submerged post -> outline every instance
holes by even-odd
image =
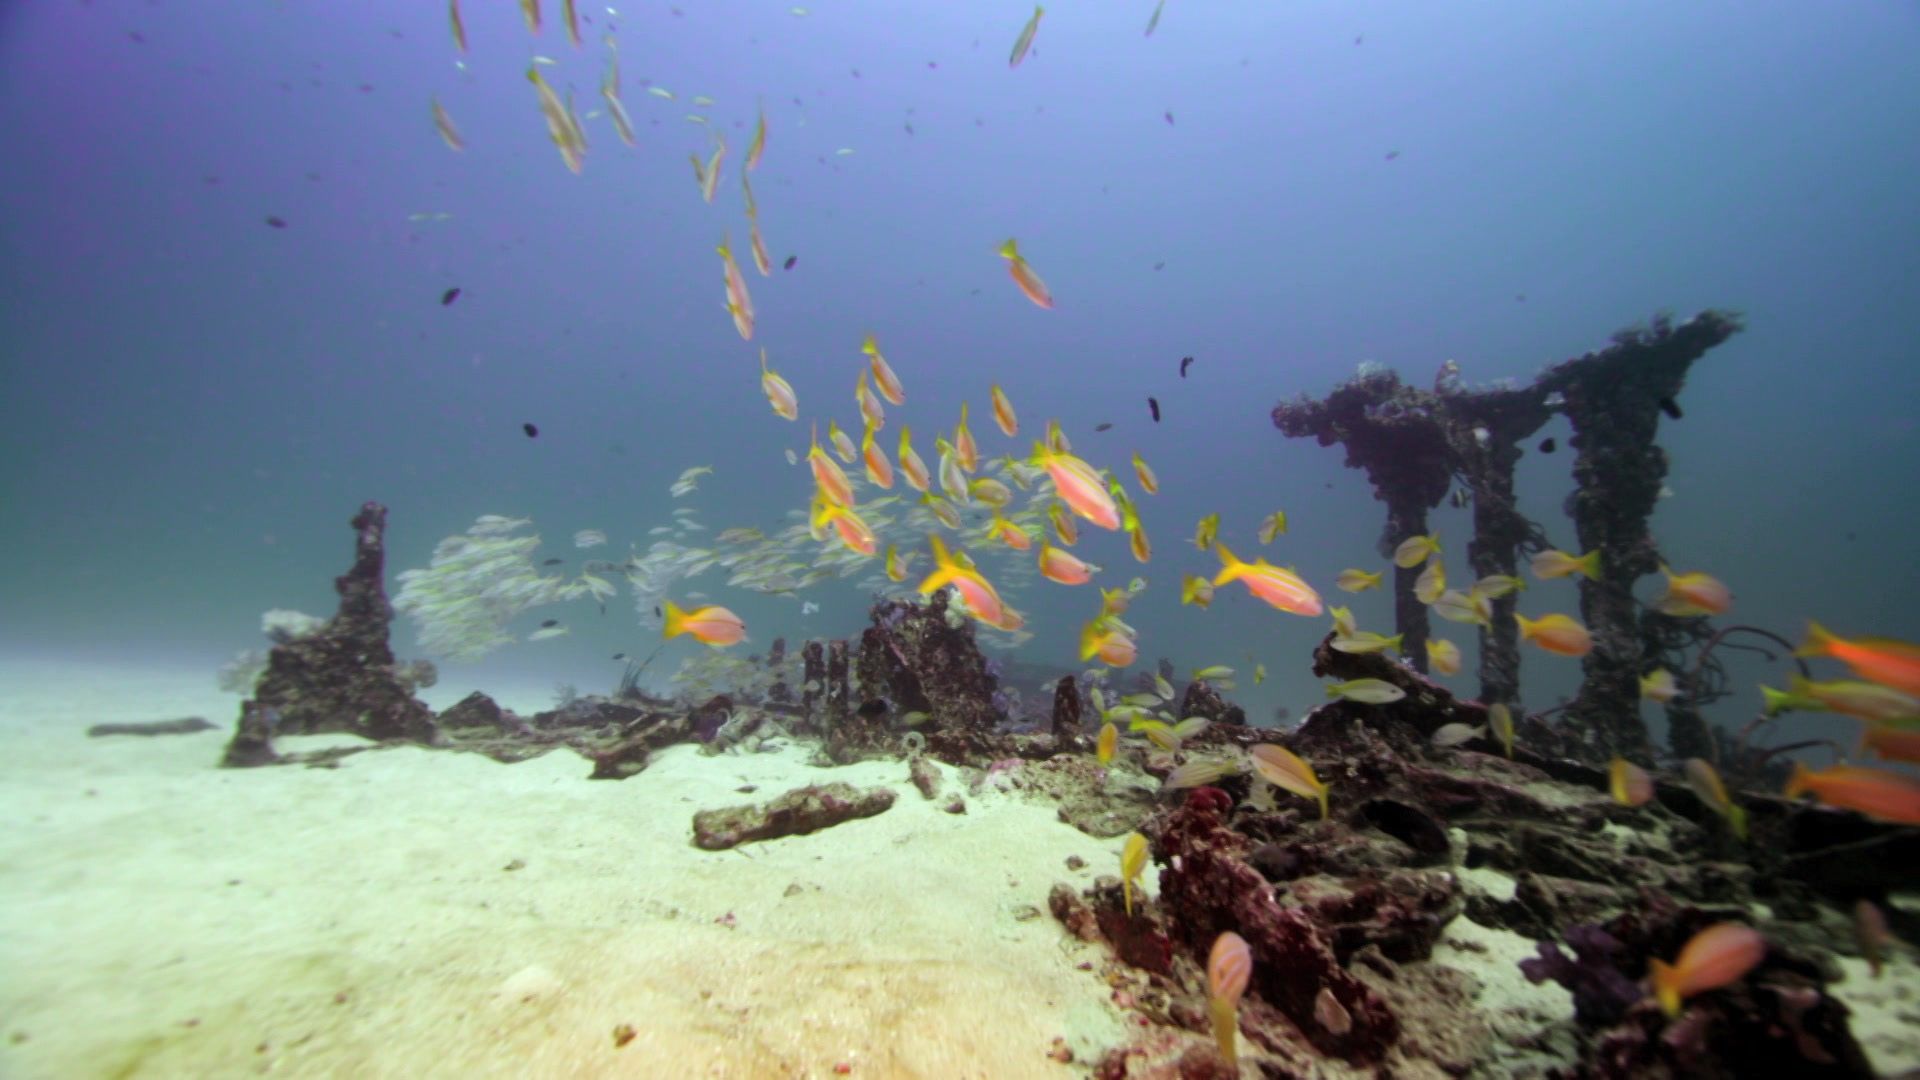
[[[1460,385],[1455,364],[1447,363],[1430,392],[1406,385],[1392,372],[1369,365],[1319,402],[1302,397],[1275,406],[1272,421],[1285,435],[1345,446],[1348,467],[1363,468],[1387,511],[1381,553],[1427,530],[1427,512],[1442,501],[1456,478],[1471,495],[1474,532],[1465,550],[1474,577],[1517,574],[1520,554],[1545,548],[1544,534],[1515,507],[1514,475],[1524,442],[1559,411],[1573,423],[1575,495],[1569,504],[1581,550],[1601,550],[1602,580],[1581,582],[1581,612],[1596,645],[1583,661],[1585,682],[1568,715],[1573,734],[1598,758],[1617,753],[1647,761],[1647,735],[1638,713],[1638,676],[1650,667],[1633,581],[1657,569],[1658,559],[1645,527],[1666,471],[1666,454],[1653,442],[1661,412],[1679,418],[1675,400],[1691,363],[1740,328],[1732,315],[1709,310],[1677,328],[1660,318],[1648,329],[1617,334],[1611,347],[1552,367],[1532,384],[1469,391]],[[1480,695],[1486,704],[1519,700],[1519,659],[1514,595],[1491,600],[1491,621],[1480,629]],[[1419,570],[1395,571],[1396,630],[1405,635],[1404,652],[1417,668],[1426,669],[1424,646],[1430,632],[1426,608],[1413,593]],[[1702,735],[1675,728],[1675,745],[1695,745]]]
[[[1536,385],[1564,396],[1563,410],[1573,425],[1575,491],[1569,505],[1581,551],[1600,550],[1600,580],[1580,582],[1581,613],[1593,640],[1593,649],[1583,660],[1584,682],[1567,718],[1595,758],[1616,754],[1644,761],[1651,757],[1646,730],[1639,717],[1638,678],[1649,668],[1642,644],[1642,609],[1631,592],[1637,579],[1658,570],[1660,558],[1646,528],[1668,470],[1667,454],[1654,442],[1662,414],[1677,420],[1682,415],[1676,400],[1691,364],[1741,328],[1735,316],[1709,310],[1676,327],[1665,317],[1657,318],[1648,329],[1621,331],[1608,348],[1549,368]]]

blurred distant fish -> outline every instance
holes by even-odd
[[[1182,357],[1179,368],[1179,376],[1184,379],[1187,375],[1189,367],[1194,361],[1194,357],[1190,356]]]
[[[449,306],[455,302],[461,294],[462,290],[458,287],[454,287],[446,290],[443,294],[440,301],[442,306]]]
[[[522,423],[522,428],[525,435],[529,438],[535,438],[539,435],[539,430],[537,426],[530,422]]]
[[[1104,422],[1096,425],[1093,430],[1097,433],[1110,430],[1113,426],[1113,424],[1109,422]]]
[[[674,94],[670,91],[662,87],[652,86],[647,88],[648,94],[664,100],[674,100]]]
[[[455,45],[459,52],[464,53],[468,52],[468,42],[458,0],[450,0],[449,7],[450,26]]]
[[[520,0],[520,7],[529,30],[536,34],[541,30],[542,21],[539,0]]]
[[[266,224],[273,228],[280,229],[285,229],[288,223],[283,219],[277,216],[268,215],[264,220]]]
[[[431,102],[432,114],[436,131],[448,147],[456,151],[464,150],[465,144],[449,115],[435,97]]]
[[[1154,32],[1160,20],[1165,0],[1159,0],[1152,12],[1150,19],[1145,29],[1143,36],[1151,36]]]
[[[609,114],[622,141],[631,147],[637,144],[630,117],[619,96],[619,78],[617,57],[610,59],[607,73],[602,82],[600,92],[607,105]]]
[[[1173,115],[1169,109],[1163,115],[1164,120],[1169,126],[1173,126],[1175,122]]]
[[[1161,420],[1160,407],[1157,398],[1149,396],[1147,400],[1153,422],[1157,423]]]
[[[594,529],[576,531],[573,538],[576,547],[584,549],[607,544],[607,536],[603,531]]]
[[[1011,51],[1009,63],[1010,68],[1017,68],[1028,54],[1044,12],[1044,8],[1037,4],[1033,14],[1019,35]]]
[[[797,263],[797,256],[790,255],[783,263],[783,269],[791,271]]]
[[[562,4],[564,21],[566,25],[569,39],[573,46],[578,47],[583,43],[579,30],[576,0],[563,0]]]

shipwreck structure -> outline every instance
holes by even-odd
[[[1668,470],[1667,454],[1655,442],[1661,417],[1681,418],[1678,397],[1692,364],[1741,328],[1736,315],[1708,310],[1676,326],[1667,317],[1615,335],[1609,347],[1549,367],[1528,386],[1469,390],[1450,362],[1430,391],[1406,384],[1391,370],[1364,371],[1319,401],[1303,397],[1276,405],[1271,419],[1285,435],[1345,447],[1347,466],[1364,470],[1387,514],[1380,547],[1390,553],[1402,540],[1429,532],[1428,516],[1458,484],[1471,497],[1473,530],[1466,557],[1474,577],[1516,573],[1520,557],[1547,547],[1541,529],[1517,510],[1513,475],[1527,440],[1558,414],[1572,425],[1574,491],[1567,503],[1581,551],[1600,550],[1601,577],[1579,582],[1581,615],[1593,637],[1580,693],[1568,706],[1562,730],[1591,756],[1650,760],[1651,746],[1638,709],[1638,676],[1662,665],[1680,670],[1669,653],[1704,636],[1703,620],[1680,620],[1641,608],[1631,593],[1636,580],[1659,569],[1660,556],[1646,529]],[[1518,701],[1520,686],[1515,596],[1493,600],[1491,621],[1480,628],[1480,698],[1487,704]],[[1430,633],[1427,609],[1414,594],[1417,570],[1397,569],[1394,584],[1396,622],[1408,655],[1424,670],[1424,644]],[[1670,709],[1670,746],[1678,756],[1704,756],[1712,741],[1685,685]]]

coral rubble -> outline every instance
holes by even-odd
[[[892,807],[896,794],[889,788],[874,788],[861,791],[843,782],[797,788],[764,803],[696,812],[693,821],[694,844],[705,850],[723,850],[748,842],[809,833],[855,819],[874,816]]]

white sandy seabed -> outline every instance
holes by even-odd
[[[350,756],[335,769],[214,767],[238,707],[205,672],[0,657],[0,1034],[0,1074],[8,1077],[229,1076],[1069,1077],[1125,1036],[1127,1015],[1110,1003],[1099,950],[1070,941],[1044,909],[1052,882],[1082,887],[1117,866],[1118,841],[1096,841],[1058,822],[1050,808],[1002,795],[970,796],[966,815],[949,815],[911,789],[897,761],[815,770],[796,752],[710,758],[678,746],[627,782],[588,782],[585,761],[565,750],[510,766],[475,755],[404,749]],[[830,779],[900,791],[888,813],[815,834],[709,853],[691,846],[691,813]],[[1563,990],[1528,985],[1511,964],[1531,943],[1460,919],[1437,955],[1482,977],[1481,1003],[1508,1031],[1568,1012]],[[1856,963],[1848,973],[1857,1033],[1887,1070],[1919,1065],[1913,983],[1889,978],[1867,985]],[[190,736],[84,738],[87,725],[204,715],[220,729]],[[529,712],[545,705],[544,689],[489,687],[503,704]],[[1075,1052],[1075,1065],[1048,1057],[1057,1037]],[[430,694],[437,708],[466,692],[442,685]],[[288,740],[285,750],[338,743],[339,739]]]

